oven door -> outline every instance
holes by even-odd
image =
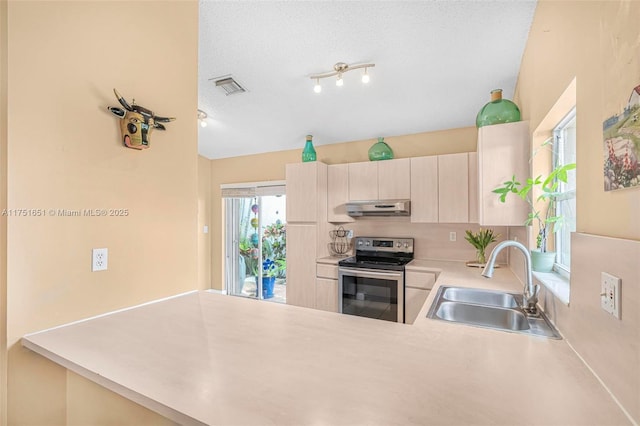
[[[389,271],[358,268],[339,267],[339,307],[341,313],[403,323],[404,319],[404,271]]]

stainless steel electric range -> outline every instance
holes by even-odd
[[[339,261],[339,307],[341,313],[403,323],[404,319],[404,301],[405,265],[413,260],[414,250],[414,238],[362,237],[356,237],[355,242],[356,256]]]

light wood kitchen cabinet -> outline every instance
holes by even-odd
[[[316,308],[322,310],[333,312],[339,312],[338,301],[338,280],[323,278],[316,278]]]
[[[287,218],[286,246],[287,250],[287,304],[315,308],[316,292],[316,259],[328,255],[327,245],[329,241],[327,215],[327,165],[321,162],[309,162],[290,164],[286,166]]]
[[[411,180],[410,171],[411,164],[410,159],[405,159],[388,160],[369,162],[349,163],[349,199],[353,201],[368,200],[409,199],[410,195]]]
[[[323,263],[318,261],[316,268],[316,276],[317,274],[315,294],[316,300],[316,308],[322,310],[333,312],[339,312],[339,308],[338,304],[339,300],[338,285],[338,269],[337,260],[335,264]]]
[[[405,272],[405,285],[406,287],[422,289],[427,290],[431,290],[436,280],[436,274],[432,272],[424,271],[417,271],[407,268]]]
[[[327,168],[327,195],[328,217],[328,221],[336,223],[353,222],[354,218],[350,217],[346,211],[346,204],[349,200],[349,163],[330,165]]]
[[[315,251],[309,248],[316,248],[317,238],[317,230],[315,224],[295,224],[287,223],[286,241],[287,251],[287,296],[287,304],[312,308],[315,308],[316,290],[316,262]]]
[[[322,201],[322,195],[326,201],[327,183],[326,185],[327,173],[327,165],[320,162],[309,162],[305,163],[294,163],[286,165],[286,194],[287,198],[286,211],[287,222],[318,222],[318,213],[321,207]]]
[[[405,290],[405,324],[413,324],[417,318],[429,294],[430,290],[417,289],[406,287]]]
[[[378,200],[378,188],[377,184],[378,176],[378,167],[377,162],[361,162],[357,163],[348,163],[348,181],[349,197],[351,201],[372,200]]]
[[[438,221],[441,223],[469,223],[469,218],[468,154],[466,153],[438,155]]]
[[[377,178],[378,186],[378,199],[382,200],[399,199],[409,199],[411,195],[411,175],[410,177],[411,162],[409,158],[400,159],[380,161],[376,162],[378,166],[378,174]]]
[[[337,263],[334,265],[323,263],[318,262],[316,269],[316,276],[320,278],[326,278],[336,280],[338,279],[338,268]]]
[[[438,163],[437,156],[428,156],[426,157],[417,157],[411,158],[411,167],[410,171],[411,187],[410,195],[411,203],[411,222],[424,223],[438,223]]]
[[[527,218],[528,214],[528,204],[518,197],[508,197],[505,203],[501,202],[493,190],[509,180],[515,175],[518,181],[525,182],[530,175],[529,165],[530,151],[529,133],[528,122],[516,122],[480,127],[478,131],[478,214],[479,224],[485,226],[522,226]]]
[[[478,190],[478,159],[477,152],[469,152],[468,157],[469,197],[469,223],[479,223],[479,210],[478,203],[479,199]]]
[[[405,323],[409,324],[413,324],[422,309],[430,291],[432,289],[436,279],[436,275],[432,272],[412,271],[408,269],[405,272]]]
[[[411,222],[418,223],[469,223],[469,183],[468,153],[459,153],[433,156],[411,158],[411,199],[412,205]]]

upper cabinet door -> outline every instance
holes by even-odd
[[[500,202],[497,194],[491,192],[514,176],[521,182],[525,182],[530,175],[529,167],[530,149],[528,122],[517,122],[481,127],[478,131],[478,171],[479,179],[478,183],[479,199],[479,224],[485,226],[523,226],[528,216],[528,204],[518,197],[508,197],[505,203]]]
[[[317,199],[318,191],[318,163],[314,162],[308,162],[306,163],[294,163],[286,165],[286,195],[287,199],[286,208],[286,216],[287,222],[317,222],[317,217],[318,203]]]
[[[469,223],[469,196],[468,157],[467,153],[438,155],[438,215],[440,223]]]
[[[422,223],[438,223],[438,156],[428,156],[426,157],[417,157],[411,158],[411,167],[410,171],[411,185],[411,222]]]
[[[377,162],[361,162],[357,163],[348,163],[349,185],[349,197],[351,201],[374,200],[378,200],[378,166]]]
[[[382,200],[399,199],[409,199],[411,196],[411,161],[408,157],[404,159],[388,160],[377,162],[378,168],[378,199]]]
[[[479,205],[478,182],[478,159],[477,152],[468,152],[468,161],[469,165],[468,169],[469,179],[469,223],[479,223]]]
[[[354,222],[353,218],[347,215],[346,210],[346,204],[349,200],[349,164],[336,164],[328,166],[328,184],[327,188],[328,210],[328,221],[333,223]]]

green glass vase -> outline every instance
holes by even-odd
[[[306,137],[306,141],[305,146],[302,152],[302,161],[305,162],[309,162],[316,161],[317,155],[316,157],[316,152],[313,146],[312,141],[312,135],[307,135]]]
[[[491,92],[491,101],[484,106],[479,112],[476,118],[476,124],[478,128],[489,125],[521,121],[520,111],[516,104],[511,101],[506,99],[502,99],[502,89],[497,89],[492,91]]]
[[[393,159],[394,155],[392,150],[384,141],[384,137],[379,137],[378,140],[368,151],[369,161],[376,161]]]

